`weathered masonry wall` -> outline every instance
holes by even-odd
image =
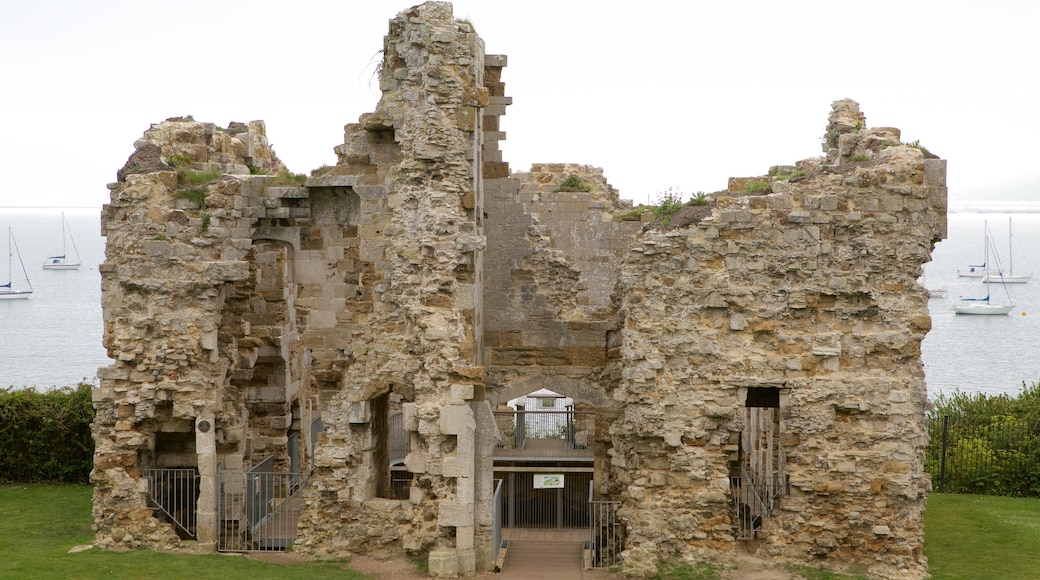
[[[488,105],[488,90],[484,86],[484,46],[469,25],[454,21],[449,3],[429,3],[403,12],[389,24],[380,79],[383,96],[376,111],[347,126],[338,166],[308,184],[352,187],[361,193],[360,258],[365,265],[364,292],[371,293],[371,306],[356,319],[359,331],[338,345],[351,353],[349,363],[323,395],[326,432],[317,456],[313,484],[306,491],[308,506],[300,525],[300,548],[316,552],[358,551],[389,545],[417,552],[428,552],[431,570],[440,575],[471,574],[490,565],[492,483],[489,469],[478,468],[479,461],[490,464],[490,443],[474,437],[477,427],[491,423],[490,409],[484,400],[484,370],[478,363],[481,353],[483,236],[481,162],[483,148],[482,109]],[[405,465],[413,478],[406,498],[391,498],[377,481],[387,467],[376,451],[380,445],[373,427],[388,410],[382,396],[403,413],[403,423],[411,438]]]
[[[267,145],[262,123],[233,124],[227,128],[176,118],[149,129],[118,176],[103,220],[109,248],[103,272],[107,347],[118,363],[101,371],[102,383],[96,394],[95,519],[99,546],[124,548],[189,546],[148,509],[148,468],[186,468],[199,474],[197,545],[211,550],[225,519],[216,509],[217,470],[241,470],[272,456],[276,469],[313,473],[305,492],[307,506],[298,530],[297,547],[317,553],[379,549],[387,545],[429,555],[431,569],[441,575],[467,574],[491,566],[491,439],[476,440],[475,432],[492,424],[482,368],[483,230],[482,154],[498,160],[496,135],[485,145],[483,127],[488,98],[483,45],[469,25],[454,21],[449,3],[429,3],[404,12],[391,22],[380,81],[384,96],[375,112],[346,127],[337,165],[303,182],[288,174]],[[414,477],[403,499],[389,490],[386,429],[391,415],[402,415],[411,437],[406,465]],[[504,57],[487,57],[489,71],[500,71]]]
[[[919,344],[930,326],[926,293],[915,282],[936,241],[945,236],[945,162],[900,142],[897,128],[870,128],[852,100],[833,103],[822,156],[754,178],[735,178],[704,207],[684,209],[668,227],[632,212],[599,168],[548,162],[514,174],[500,152],[501,118],[512,103],[502,81],[506,57],[489,54],[469,23],[455,20],[449,3],[429,2],[396,15],[384,40],[379,105],[345,128],[336,163],[307,177],[290,174],[268,145],[262,121],[217,126],[179,117],[150,127],[118,174],[103,214],[107,261],[101,266],[106,347],[116,363],[102,370],[95,394],[94,541],[101,547],[212,550],[239,525],[219,502],[221,476],[271,460],[274,471],[293,474],[304,502],[293,549],[322,556],[400,551],[426,559],[435,576],[469,575],[492,568],[494,451],[501,435],[491,408],[543,387],[575,399],[578,410],[595,410],[595,496],[620,502],[622,569],[632,576],[653,576],[658,560],[731,562],[740,549],[780,562],[809,563],[886,578],[924,578],[922,521],[928,481],[923,469],[925,391]],[[177,468],[198,479],[193,540],[149,507],[149,470]],[[769,505],[750,501],[761,490]]]
[[[753,451],[739,434],[747,428],[749,394],[775,392],[779,409],[775,458],[782,466],[781,494],[771,517],[765,519],[760,555],[796,561],[808,558],[834,568],[853,567],[881,577],[924,577],[922,515],[929,482],[923,471],[925,388],[919,344],[930,327],[926,292],[915,282],[935,243],[945,235],[945,162],[899,143],[897,129],[859,129],[861,123],[841,123],[843,115],[861,116],[854,102],[835,102],[830,129],[838,131],[827,158],[803,162],[788,170],[799,177],[772,180],[772,193],[742,194],[744,180],[733,181],[730,193],[718,193],[716,210],[693,228],[643,235],[622,266],[623,315],[622,382],[615,396],[625,411],[613,428],[615,476],[624,484],[624,518],[628,526],[625,570],[649,575],[657,558],[732,559],[735,529],[730,520],[731,478]],[[869,161],[841,164],[854,156]]]

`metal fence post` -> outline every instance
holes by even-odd
[[[939,491],[941,494],[944,490],[946,463],[948,439],[948,434],[949,416],[944,414],[943,418],[941,448],[941,457],[939,479]]]

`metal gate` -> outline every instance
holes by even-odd
[[[511,528],[523,527],[534,528],[581,528],[589,525],[588,505],[586,490],[592,479],[591,468],[588,472],[564,472],[563,488],[542,489],[536,488],[534,482],[534,472],[496,472],[495,478],[504,480],[500,503],[504,519],[503,526]],[[543,470],[547,473],[555,472],[553,467],[548,467]]]
[[[292,545],[296,537],[296,528],[303,506],[303,502],[295,475],[291,473],[278,473],[270,471],[273,461],[269,458],[248,471],[223,470],[218,468],[217,478],[219,519],[218,524],[217,551],[234,552],[283,551]]]
[[[589,523],[589,540],[585,550],[585,564],[587,568],[609,568],[619,564],[621,552],[624,548],[623,527],[617,516],[617,511],[622,503],[618,501],[594,500],[594,486],[591,480],[588,486]]]
[[[196,526],[199,474],[196,468],[173,468],[171,469],[145,469],[144,474],[148,482],[149,496],[149,506],[160,514],[160,519],[171,522],[178,536],[183,539],[194,539],[198,536]]]

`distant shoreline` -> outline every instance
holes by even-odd
[[[951,202],[948,207],[948,213],[1040,213],[1040,201],[995,201],[963,202]]]

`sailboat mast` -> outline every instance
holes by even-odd
[[[990,241],[988,233],[988,221],[984,223],[984,238],[985,242],[984,246],[984,256],[985,272],[984,281],[986,285],[986,296],[985,300],[988,304],[990,301],[990,287],[989,264],[989,249]]]
[[[73,247],[76,256],[76,260],[77,264],[81,261],[81,259],[76,246],[74,238],[71,235],[71,231],[69,228],[69,240]],[[64,218],[64,214],[62,214],[63,228],[66,228],[67,225]],[[64,232],[63,230],[63,241],[64,239]]]
[[[62,252],[63,257],[67,256],[66,243],[65,239],[66,229],[65,223],[64,212],[61,213],[62,231],[61,233],[62,237],[62,243],[63,247]]]
[[[1012,232],[1011,221],[1012,219],[1009,215],[1009,275],[1013,275],[1013,261],[1012,238]]]

